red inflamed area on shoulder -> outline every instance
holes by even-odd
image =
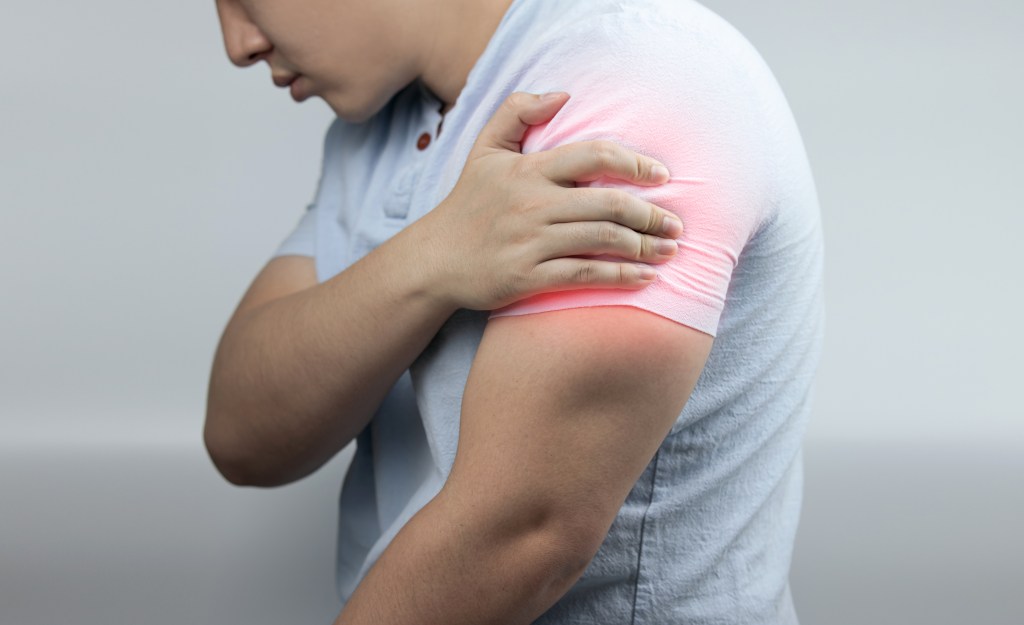
[[[750,146],[742,142],[735,124],[712,109],[684,100],[669,105],[643,104],[643,111],[604,92],[595,96],[571,92],[571,98],[549,123],[529,127],[523,141],[522,153],[527,154],[577,142],[604,139],[663,162],[670,169],[670,180],[659,186],[642,186],[609,177],[577,183],[577,187],[619,188],[678,215],[684,223],[684,232],[677,240],[679,251],[666,263],[651,263],[658,275],[654,282],[639,290],[608,288],[580,289],[538,294],[491,312],[490,318],[573,308],[608,305],[632,305],[715,336],[732,273],[744,245],[755,230],[764,198],[763,181],[749,173],[755,170]],[[632,262],[616,255],[577,256],[617,262]]]

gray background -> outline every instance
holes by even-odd
[[[241,72],[227,62],[212,4],[50,0],[0,10],[4,76],[0,89],[0,285],[0,625],[84,623],[329,623],[338,610],[333,591],[334,507],[348,452],[303,482],[273,490],[238,489],[220,479],[202,450],[201,431],[211,357],[224,324],[250,281],[313,198],[330,110],[317,98],[298,106],[272,84],[265,64]],[[705,2],[743,32],[761,52],[782,84],[801,129],[818,184],[826,237],[827,338],[806,445],[806,492],[792,575],[794,594],[803,625],[1024,623],[1021,518],[1024,507],[1024,409],[1019,405],[1022,337],[1021,254],[1024,16],[1021,2],[729,2]]]

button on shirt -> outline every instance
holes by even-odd
[[[451,110],[442,118],[440,101],[418,80],[401,91],[374,117],[358,125],[335,119],[325,137],[323,167],[315,199],[275,253],[314,256],[318,281],[330,279],[438,205],[452,190],[481,129],[511,92],[567,91],[572,97],[549,123],[529,128],[521,146],[524,155],[591,139],[607,139],[665,162],[673,176],[665,185],[643,188],[604,178],[577,186],[621,188],[678,214],[687,226],[675,258],[657,266],[659,280],[641,290],[590,289],[541,294],[492,312],[458,309],[395,384],[362,434],[343,484],[339,514],[337,587],[345,601],[398,531],[444,484],[456,454],[462,393],[488,318],[584,306],[625,305],[646,310],[715,336],[714,345],[691,396],[672,429],[626,499],[597,554],[575,585],[536,624],[617,623],[798,624],[787,579],[801,501],[802,445],[824,330],[822,231],[816,191],[800,135],[781,89],[757,52],[731,25],[699,3],[682,0],[513,0]]]
[[[419,138],[417,142],[417,147],[421,150],[425,150],[430,144],[431,138],[429,133],[423,133]]]

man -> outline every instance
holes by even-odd
[[[274,485],[307,476],[356,436],[358,444],[339,502],[338,588],[345,605],[337,623],[797,623],[787,578],[803,486],[801,443],[823,335],[822,241],[815,189],[798,130],[773,75],[745,38],[698,3],[673,0],[379,0],[217,0],[228,56],[240,67],[263,61],[298,102],[317,94],[339,115],[325,139],[324,169],[315,201],[252,285],[221,339],[212,377],[205,441],[220,470],[236,484]],[[484,273],[484,239],[449,232],[472,204],[459,176],[475,164],[474,149],[500,126],[526,159],[586,140],[613,140],[656,158],[673,173],[664,186],[640,186],[602,175],[562,186],[623,190],[681,216],[686,228],[678,253],[658,268],[658,280],[641,289],[577,288],[540,293],[493,308],[473,308],[451,295]],[[558,90],[572,96],[552,118],[524,94]],[[510,117],[548,119],[512,137]]]

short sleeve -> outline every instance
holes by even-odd
[[[316,211],[316,202],[306,207],[293,230],[282,240],[271,258],[287,255],[297,255],[315,257]]]
[[[337,182],[335,176],[341,167],[340,158],[342,151],[340,147],[342,143],[346,125],[341,118],[333,118],[325,134],[320,173],[313,201],[306,207],[293,228],[278,245],[271,258],[287,255],[298,255],[316,257],[318,232],[318,217],[324,206],[333,206],[337,201]]]
[[[670,261],[652,264],[658,273],[656,281],[639,290],[609,288],[577,289],[538,294],[491,312],[490,318],[588,306],[625,305],[638,307],[715,336],[734,268],[742,250],[758,228],[771,196],[769,137],[760,104],[760,90],[767,87],[766,66],[746,41],[659,21],[643,15],[629,14],[628,19],[603,15],[567,31],[542,51],[515,90],[532,92],[565,91],[572,97],[547,124],[529,127],[521,148],[524,155],[586,140],[606,139],[665,163],[672,178],[662,186],[641,186],[606,177],[576,186],[618,188],[679,215],[685,225],[678,251]],[[619,256],[601,255],[593,258],[616,262],[632,262]]]

